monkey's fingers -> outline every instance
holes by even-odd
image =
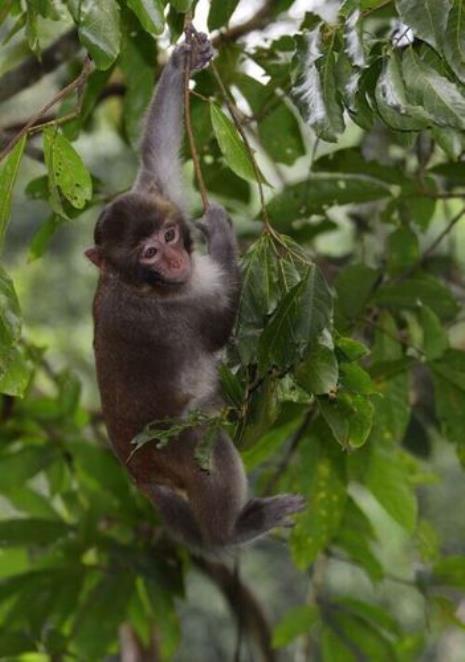
[[[216,53],[208,37],[205,33],[198,33],[196,32],[193,37],[192,42],[193,48],[192,53],[191,66],[193,70],[200,70],[207,67],[215,55]]]

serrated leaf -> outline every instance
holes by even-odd
[[[128,0],[128,5],[136,15],[145,31],[154,36],[158,36],[163,32],[164,26],[164,8],[161,0]]]
[[[465,84],[465,8],[463,0],[452,0],[452,6],[448,16],[443,49],[444,54],[449,65],[461,82]]]
[[[327,285],[319,270],[315,265],[311,265],[301,281],[285,294],[273,317],[266,327],[260,338],[258,349],[258,358],[260,369],[264,370],[271,365],[282,367],[292,364],[299,356],[308,343],[316,339],[323,329],[330,324],[332,309],[332,298]]]
[[[0,248],[2,247],[7,226],[10,217],[12,194],[14,185],[26,142],[26,136],[23,136],[8,155],[0,166]]]
[[[233,123],[216,104],[210,102],[211,121],[215,135],[221,150],[230,168],[240,177],[249,181],[257,181],[257,175],[260,182],[267,183],[264,177],[257,167],[257,174],[254,167],[251,157],[236,128]]]
[[[415,131],[423,129],[431,125],[432,119],[426,110],[420,105],[416,105],[408,98],[406,84],[403,77],[400,59],[398,54],[394,51],[384,64],[383,69],[376,83],[375,92],[376,107],[381,118],[388,126],[394,129],[404,131]]]
[[[396,5],[402,22],[411,28],[416,36],[429,44],[434,48],[440,48],[443,42],[447,18],[450,8],[450,4],[449,0],[424,0],[420,3],[415,0],[397,0]]]
[[[465,98],[461,93],[457,86],[419,58],[413,48],[409,47],[404,53],[402,60],[402,69],[408,92],[408,97],[417,105],[422,106],[438,126],[465,129]]]
[[[300,56],[300,71],[295,85],[291,91],[291,97],[300,111],[305,122],[310,125],[319,137],[330,142],[335,142],[338,136],[344,129],[342,106],[339,99],[336,81],[334,46],[333,39],[328,47],[321,45],[321,23],[312,30],[304,33],[301,39]]]
[[[101,0],[97,3],[92,0],[82,0],[80,5],[79,20],[79,35],[81,42],[89,51],[97,67],[104,70],[109,68],[119,54],[121,37],[120,20],[120,12],[118,4],[115,0]]]

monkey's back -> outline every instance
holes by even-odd
[[[189,408],[214,402],[217,396],[216,356],[204,346],[198,327],[194,307],[181,299],[160,300],[153,296],[137,295],[127,287],[113,280],[101,280],[94,302],[94,316],[95,328],[94,345],[98,383],[101,396],[103,414],[111,442],[118,457],[125,463],[132,449],[131,440],[150,422],[168,417],[179,417]],[[192,455],[200,433],[190,430],[168,444],[164,450],[156,449],[155,444],[149,444],[136,453],[128,468],[138,482],[156,477],[161,482],[182,486],[186,465],[191,465]]]

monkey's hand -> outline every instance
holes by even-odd
[[[218,235],[229,235],[232,231],[232,222],[225,209],[220,205],[216,203],[211,203],[208,207],[203,217],[196,223],[209,241],[214,237]]]
[[[173,60],[177,67],[184,66],[186,58],[190,57],[190,67],[192,71],[197,71],[206,68],[215,55],[215,51],[208,37],[205,33],[195,32],[191,32],[191,43],[185,42],[177,47],[173,53]]]

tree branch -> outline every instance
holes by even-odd
[[[230,27],[223,32],[220,32],[212,41],[213,45],[217,48],[221,47],[221,45],[227,42],[234,41],[247,34],[255,30],[259,30],[267,25],[268,21],[271,17],[274,6],[273,0],[266,0],[262,7],[258,10],[256,14],[246,21],[238,25]]]
[[[37,113],[33,116],[30,119],[24,126],[7,144],[0,153],[0,162],[13,148],[22,137],[23,135],[27,134],[30,129],[34,127],[43,116],[58,102],[75,90],[77,90],[81,100],[82,98],[81,92],[84,85],[93,69],[93,65],[90,59],[87,57],[85,58],[82,70],[79,76],[61,90]],[[57,119],[56,122],[63,122],[73,118],[80,112],[80,105],[77,110],[67,115]],[[42,127],[50,123],[46,123],[39,125]]]
[[[67,32],[54,42],[42,52],[41,62],[33,55],[22,62],[15,68],[5,73],[0,79],[0,102],[7,100],[28,87],[36,83],[45,75],[53,71],[66,61],[76,54],[81,48],[78,38],[77,31],[73,29]]]
[[[271,631],[266,617],[259,602],[249,588],[240,581],[236,574],[224,565],[210,562],[197,557],[193,560],[197,567],[218,586],[226,598],[237,620],[245,630],[250,638],[255,641],[260,652],[259,662],[277,662],[277,656],[271,645]]]

